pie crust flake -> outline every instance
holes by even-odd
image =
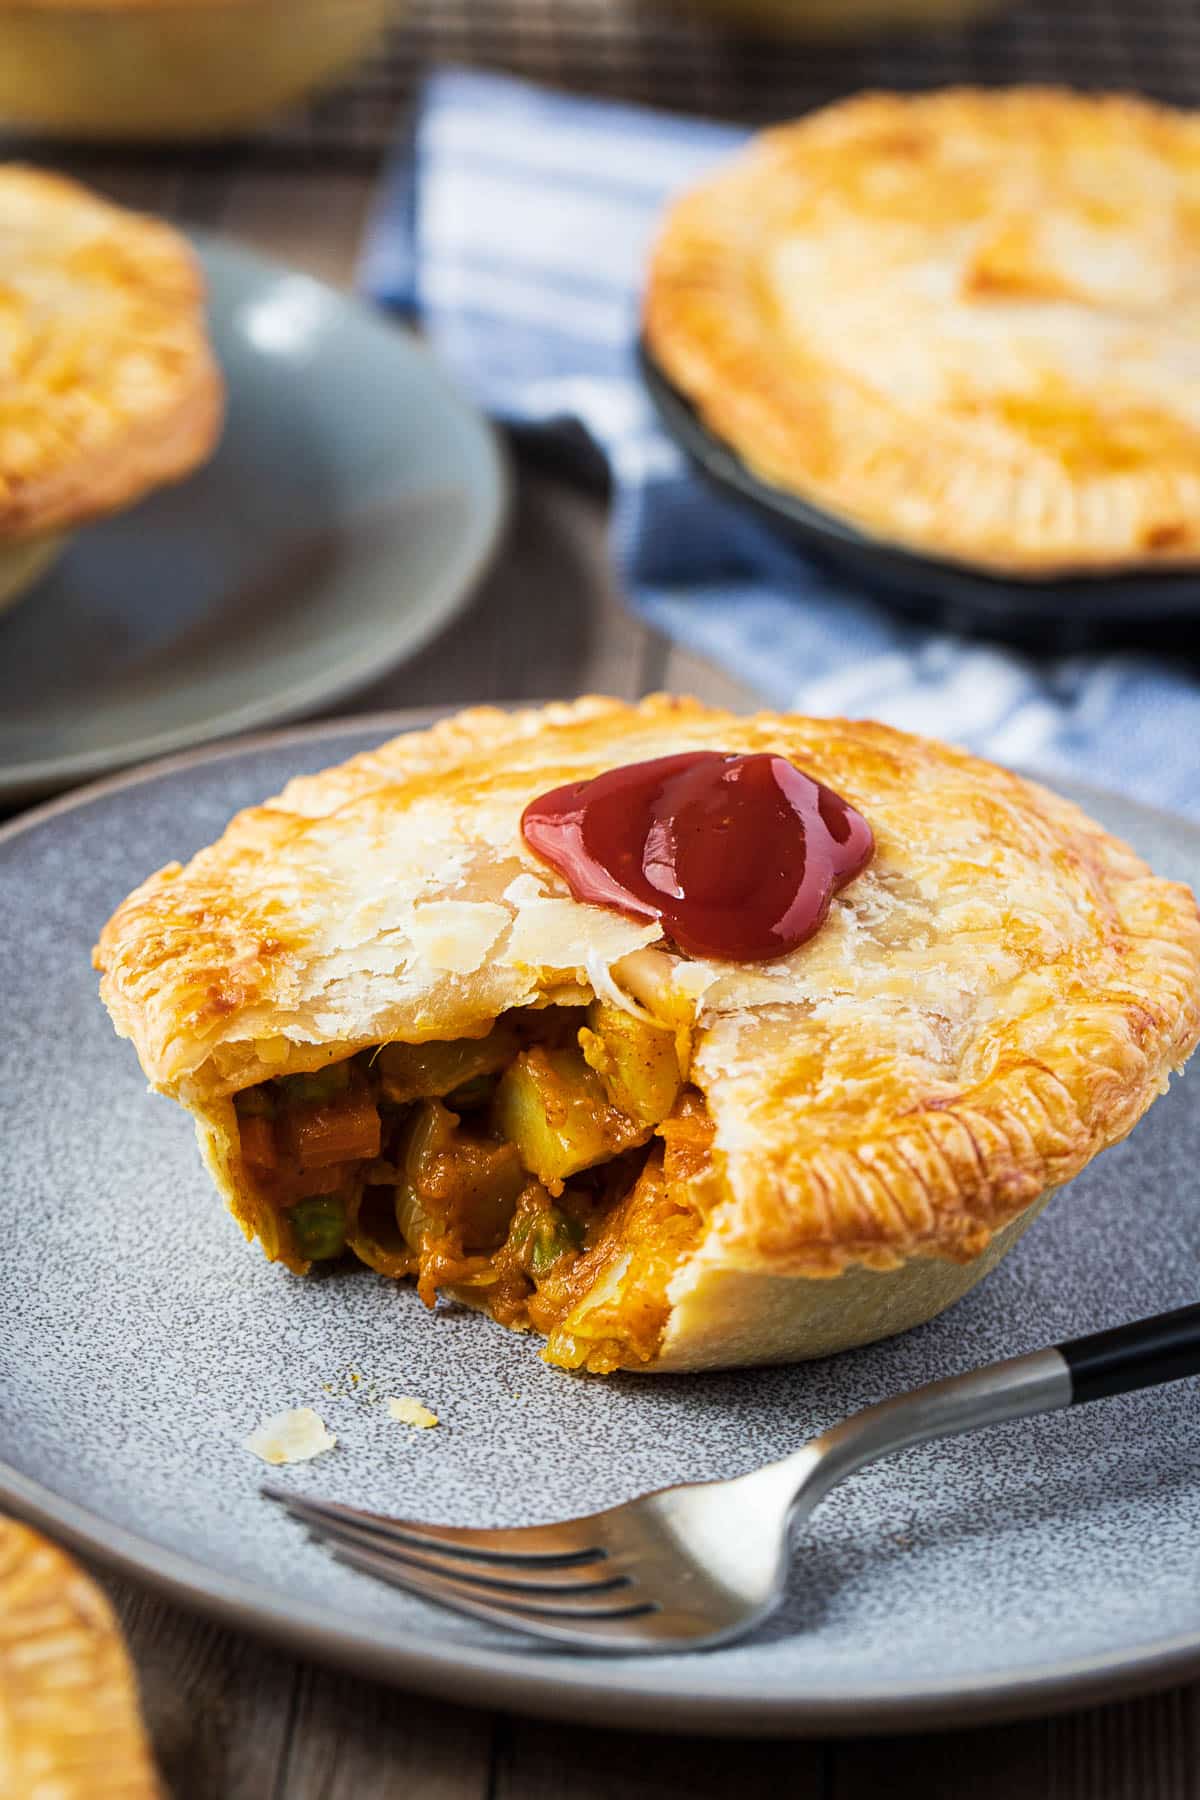
[[[128,505],[152,488],[186,475],[210,454],[220,429],[224,391],[205,331],[203,278],[187,242],[166,224],[111,204],[70,180],[19,165],[0,165],[0,365],[5,375],[0,404],[0,543],[43,536]]]
[[[1030,88],[862,95],[756,137],[739,156],[671,207],[653,255],[645,304],[644,335],[657,363],[713,430],[765,479],[898,546],[994,571],[1032,578],[1200,561],[1200,116],[1129,98]]]
[[[384,1275],[415,1275],[426,1299],[446,1290],[549,1337],[549,1358],[570,1367],[689,1368],[821,1354],[928,1319],[991,1267],[1050,1194],[1134,1126],[1200,1036],[1200,919],[1189,889],[1157,878],[1130,849],[1050,791],[950,748],[878,724],[766,714],[746,718],[661,694],[633,706],[597,697],[516,713],[475,709],[290,785],[273,800],[236,816],[218,843],[144,881],[105,926],[96,953],[105,1003],[154,1086],[191,1109],[214,1178],[247,1233],[297,1272],[348,1247]],[[619,765],[700,749],[783,755],[861,811],[876,835],[875,858],[834,900],[818,934],[784,958],[753,964],[690,959],[621,913],[577,902],[520,837],[521,810],[537,795]]]

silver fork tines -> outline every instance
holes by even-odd
[[[491,1530],[440,1526],[376,1514],[296,1495],[272,1484],[261,1491],[300,1521],[343,1565],[468,1615],[579,1649],[621,1653],[705,1648],[742,1635],[774,1608],[784,1587],[790,1523],[808,1514],[842,1477],[907,1445],[1070,1404],[1072,1393],[1069,1367],[1058,1350],[1046,1350],[943,1381],[862,1411],[789,1457],[737,1478],[664,1488],[600,1513],[546,1525]]]
[[[542,1631],[561,1641],[579,1645],[601,1631],[614,1648],[637,1648],[628,1640],[631,1625],[659,1608],[636,1591],[636,1584],[599,1543],[576,1543],[568,1531],[553,1527],[487,1532],[431,1526],[362,1512],[337,1504],[306,1499],[270,1484],[261,1491],[306,1525],[312,1538],[328,1547],[337,1561],[410,1592],[438,1600],[472,1616]]]
[[[456,1551],[475,1560],[526,1561],[542,1564],[591,1559],[604,1554],[602,1546],[574,1528],[588,1525],[587,1518],[558,1525],[492,1529],[438,1526],[370,1513],[333,1502],[307,1500],[273,1484],[263,1484],[262,1493],[301,1517],[310,1516],[322,1522],[347,1521],[385,1536],[403,1538],[417,1545]]]

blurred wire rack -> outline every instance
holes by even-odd
[[[653,0],[419,0],[347,85],[282,120],[255,139],[255,149],[281,155],[371,161],[392,141],[423,70],[438,61],[503,70],[560,88],[757,123],[783,118],[865,85],[909,89],[953,83],[1064,82],[1086,87],[1137,89],[1177,103],[1200,104],[1200,0],[1026,0],[973,23],[882,35],[862,41],[827,44],[746,37],[697,12],[654,5]]]

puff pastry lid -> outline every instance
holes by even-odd
[[[59,529],[130,503],[157,484],[183,476],[209,454],[219,433],[223,401],[222,383],[206,337],[203,279],[187,242],[167,225],[112,205],[74,182],[19,165],[0,166],[0,537],[14,538]]]
[[[745,718],[660,695],[633,707],[597,698],[515,714],[474,710],[287,787],[279,798],[237,816],[217,844],[145,881],[107,923],[97,950],[104,997],[119,1031],[133,1039],[151,1082],[203,1113],[263,1076],[322,1064],[324,1046],[480,1034],[504,1008],[633,986],[657,1009],[694,1020],[692,1079],[705,1093],[730,1196],[715,1224],[730,1260],[783,1272],[833,1273],[849,1259],[885,1268],[913,1252],[970,1258],[996,1229],[1130,1128],[1194,1046],[1200,1026],[1200,920],[1190,891],[1156,878],[1130,850],[1053,794],[959,752],[876,724],[766,714]],[[840,793],[872,823],[877,849],[869,868],[837,896],[818,934],[786,958],[762,964],[702,963],[654,949],[655,928],[570,899],[563,881],[525,848],[518,826],[524,804],[544,790],[629,762],[700,748],[782,754]]]
[[[742,155],[673,207],[653,257],[645,311],[645,335],[658,364],[755,471],[881,538],[937,556],[1031,577],[1200,560],[1200,117],[1137,101],[1042,89],[863,95],[756,138]]]

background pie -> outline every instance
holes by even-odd
[[[940,557],[1029,577],[1200,560],[1200,117],[1129,98],[1019,89],[861,96],[767,133],[670,210],[653,256],[645,305],[645,338],[661,369],[753,470],[885,540]]]
[[[207,457],[217,440],[224,392],[205,332],[203,279],[186,240],[167,225],[108,203],[74,182],[20,165],[0,165],[0,468],[0,604],[41,571],[72,527],[130,504],[157,485],[183,477]]]

